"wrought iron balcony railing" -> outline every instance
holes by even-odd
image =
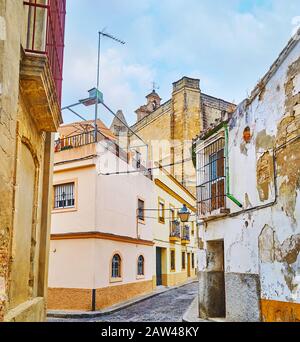
[[[128,153],[112,140],[107,137],[99,131],[97,133],[97,139],[93,129],[92,131],[84,132],[80,134],[62,138],[56,139],[54,146],[54,152],[57,153],[82,147],[83,146],[92,144],[97,143],[101,143],[106,149],[125,162],[129,164],[130,162],[130,153]],[[146,177],[152,179],[152,171],[148,169],[140,163],[137,169],[145,174]],[[133,165],[137,164],[137,160],[132,160]]]
[[[46,55],[48,59],[52,74],[55,84],[57,93],[58,101],[61,102],[62,88],[63,63],[64,49],[65,24],[66,6],[66,0],[28,0],[23,2],[25,6],[27,6],[28,17],[27,26],[27,41],[25,51],[32,53]]]

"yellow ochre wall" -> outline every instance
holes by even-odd
[[[177,211],[185,204],[189,207],[192,214],[188,224],[192,229],[192,221],[194,225],[194,235],[190,234],[192,239],[188,245],[182,245],[181,241],[173,242],[170,241],[170,214],[169,210],[165,210],[165,223],[158,222],[158,211],[153,216],[157,215],[157,219],[153,220],[154,236],[154,240],[155,244],[154,249],[154,254],[156,259],[156,248],[158,247],[162,248],[162,282],[164,286],[175,286],[183,283],[190,279],[196,279],[197,257],[198,244],[196,220],[195,213],[191,210],[195,210],[196,201],[192,194],[190,193],[184,188],[165,170],[161,169],[156,175],[154,180],[155,186],[155,193],[157,200],[157,210],[159,200],[163,200],[165,204],[165,209],[175,208],[175,217],[177,217]],[[171,270],[171,250],[175,250],[175,271]],[[182,252],[185,252],[185,260],[186,268],[182,270]],[[187,258],[188,252],[190,255],[190,277],[188,277],[188,262]],[[194,267],[192,270],[192,254],[194,254]],[[156,275],[156,262],[154,265],[154,274]],[[152,282],[156,283],[156,276]]]

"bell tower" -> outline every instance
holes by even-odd
[[[161,105],[161,99],[160,97],[155,90],[155,87],[152,92],[148,95],[146,96],[147,102],[147,104],[143,106],[141,106],[137,111],[136,109],[137,118],[137,122],[138,122],[148,115],[157,110]]]

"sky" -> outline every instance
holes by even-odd
[[[102,39],[101,50],[100,88],[104,95],[104,101],[115,112],[122,108],[128,123],[133,124],[136,120],[135,110],[146,102],[145,96],[151,92],[153,81],[159,86],[158,92],[164,102],[171,98],[172,84],[184,76],[200,78],[201,92],[239,104],[247,96],[267,71],[291,37],[296,25],[300,23],[300,0],[133,0],[67,0],[67,7],[63,96],[63,106],[70,105],[87,96],[87,91],[96,85],[97,51],[98,31],[105,28],[107,32],[125,41],[126,45],[121,45],[106,38]],[[87,110],[78,107],[78,113],[82,114],[88,119],[93,118],[94,109]],[[108,125],[113,118],[104,110],[100,109],[100,118]],[[64,122],[77,121],[74,116],[64,112]]]

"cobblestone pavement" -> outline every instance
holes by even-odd
[[[168,291],[157,296],[153,297],[112,314],[106,316],[90,319],[56,319],[52,318],[47,321],[52,322],[180,322],[185,312],[197,295],[197,283],[192,283],[182,287]]]

